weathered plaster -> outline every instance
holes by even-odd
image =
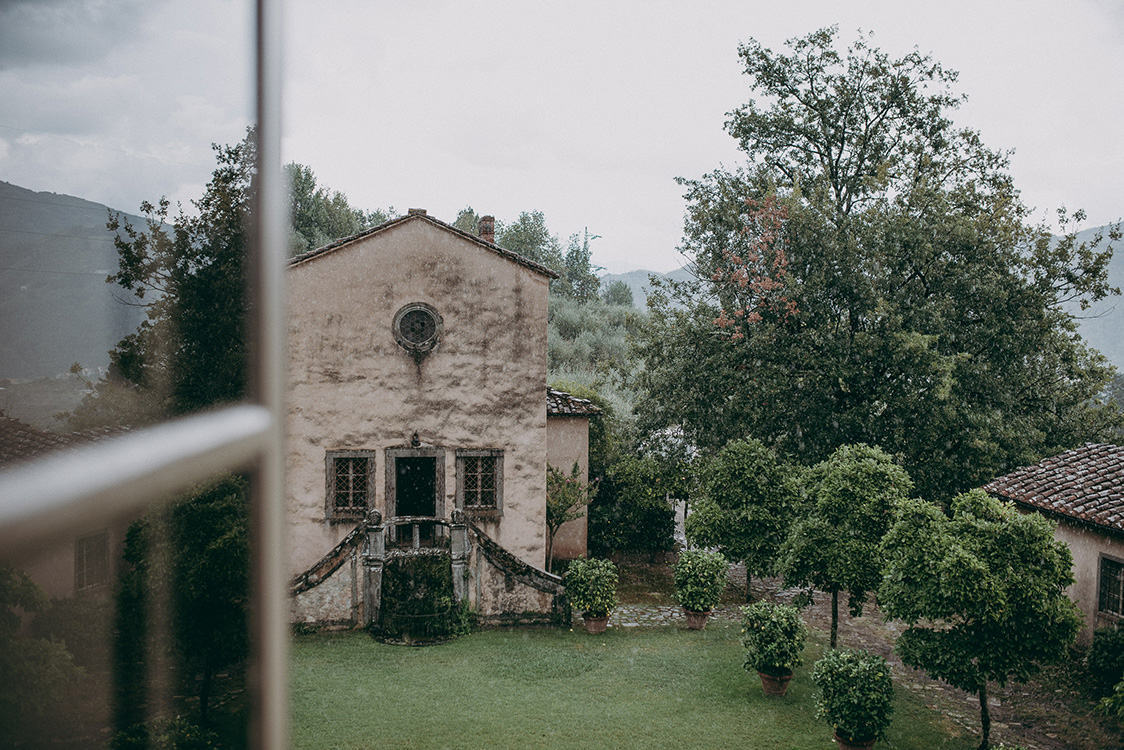
[[[574,462],[578,463],[582,482],[588,482],[589,439],[589,417],[567,417],[547,417],[547,460],[550,465],[568,474],[572,469]],[[564,524],[555,536],[554,555],[556,560],[569,560],[585,556],[587,551],[587,517],[584,512],[582,516]]]
[[[1093,630],[1098,627],[1116,624],[1116,620],[1110,616],[1098,613],[1100,559],[1102,555],[1124,561],[1124,541],[1092,529],[1063,520],[1059,520],[1054,534],[1055,538],[1068,544],[1073,557],[1075,582],[1066,590],[1067,595],[1076,603],[1084,615],[1085,625],[1079,636],[1079,642],[1086,646],[1091,642]]]
[[[481,528],[525,563],[541,568],[545,562],[545,500],[546,422],[543,391],[547,377],[546,350],[547,277],[421,218],[397,224],[290,267],[288,454],[288,491],[291,576],[303,572],[342,539],[356,524],[325,521],[325,451],[370,449],[375,452],[374,508],[386,513],[386,448],[408,447],[415,431],[422,445],[445,449],[445,515],[456,506],[456,449],[483,448],[504,450],[503,517],[477,522]],[[444,332],[437,347],[418,362],[393,339],[392,322],[396,311],[410,302],[426,302],[440,312]]]

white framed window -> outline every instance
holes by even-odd
[[[79,538],[75,541],[74,552],[75,591],[80,591],[107,584],[110,577],[109,550],[109,538],[108,531],[102,531],[95,534]]]
[[[503,516],[503,451],[496,449],[481,449],[479,450],[458,450],[456,454],[457,468],[457,507],[479,516]]]

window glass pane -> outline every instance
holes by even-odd
[[[244,216],[255,149],[245,142],[253,114],[252,4],[207,0],[191,4],[121,0],[93,3],[46,3],[18,0],[0,5],[0,95],[5,114],[0,120],[0,417],[0,468],[51,451],[109,437],[118,430],[240,399],[245,390],[243,318]]]
[[[244,747],[248,715],[245,698],[249,600],[248,525],[249,482],[243,477],[224,476],[155,505],[142,516],[80,534],[0,565],[0,686],[0,735],[19,746],[105,747],[107,740],[148,733],[154,746],[178,746],[171,740],[200,732],[227,747]]]
[[[17,1],[0,4],[0,224],[0,471],[57,451],[112,439],[121,432],[244,397],[246,378],[243,313],[247,202],[254,170],[255,146],[247,138],[254,111],[253,3],[204,0],[192,4],[120,0],[89,3]],[[0,711],[0,745],[105,748],[115,737],[148,733],[151,746],[178,746],[194,725],[218,731],[224,748],[246,745],[247,480],[228,476],[156,505],[142,517],[97,524],[0,566]]]
[[[1101,611],[1124,614],[1124,564],[1102,557],[1101,565],[1099,607]]]

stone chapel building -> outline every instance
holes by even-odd
[[[486,216],[476,237],[412,208],[407,215],[291,259],[289,270],[288,496],[294,622],[365,624],[378,619],[382,569],[395,554],[449,554],[452,563],[454,592],[483,622],[562,621],[570,617],[559,578],[546,573],[545,479],[547,462],[568,468],[575,462],[588,471],[588,420],[597,409],[589,402],[552,390],[548,417],[547,360],[547,298],[553,271],[494,244],[493,220]],[[580,518],[561,534],[568,557],[585,554],[585,518]]]

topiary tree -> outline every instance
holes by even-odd
[[[746,601],[752,601],[750,585],[752,576],[766,576],[774,572],[777,553],[784,539],[796,506],[797,494],[792,469],[781,463],[774,452],[758,440],[750,439],[730,442],[703,467],[700,478],[702,495],[684,524],[688,540],[699,546],[717,548],[727,559],[744,563],[746,570]]]
[[[918,500],[905,500],[896,508],[894,523],[882,543],[887,565],[878,596],[883,615],[908,623],[895,646],[904,663],[979,697],[982,733],[981,750],[989,747],[988,682],[1026,682],[1041,666],[1064,658],[1081,625],[1082,615],[1064,591],[1072,582],[1072,559],[1067,545],[1053,538],[1054,523],[1037,514],[1020,514],[1012,505],[1002,504],[979,489],[954,497],[949,517],[934,505]]]
[[[889,527],[894,503],[909,497],[913,485],[907,473],[879,448],[860,444],[839,447],[830,457],[807,473],[805,481],[811,502],[806,514],[795,522],[780,552],[778,569],[788,585],[808,586],[830,593],[832,600],[830,648],[837,645],[839,593],[846,590],[851,616],[860,616],[868,593],[878,588],[884,566],[879,544]]]
[[[718,603],[725,588],[727,579],[728,563],[720,553],[701,550],[686,550],[680,554],[673,568],[673,572],[676,589],[676,600],[687,610],[697,612],[708,612]]]

